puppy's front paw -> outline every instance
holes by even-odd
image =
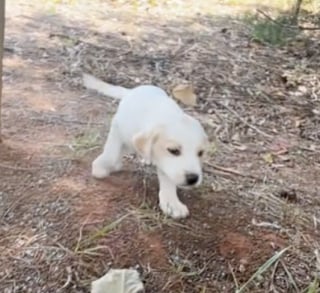
[[[160,207],[164,214],[171,217],[175,219],[184,218],[188,216],[189,215],[189,211],[186,205],[185,205],[178,200],[175,200],[171,202],[169,201],[160,201]]]
[[[96,159],[92,164],[92,176],[98,179],[101,179],[106,177],[109,176],[110,172],[110,170],[104,166],[103,167],[100,161]]]
[[[117,172],[121,170],[122,168],[122,162],[118,162],[114,167],[112,170],[112,171]]]

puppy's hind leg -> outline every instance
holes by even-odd
[[[92,166],[92,176],[99,179],[107,177],[111,172],[120,170],[122,165],[123,143],[120,136],[117,126],[113,123],[112,123],[104,148],[103,152],[93,161]]]

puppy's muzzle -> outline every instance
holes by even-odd
[[[199,175],[194,173],[187,173],[185,176],[186,185],[188,186],[192,186],[197,184],[199,180]]]

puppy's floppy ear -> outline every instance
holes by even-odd
[[[152,149],[154,144],[158,138],[159,135],[161,131],[161,128],[155,128],[148,131],[137,133],[133,138],[133,145],[138,154],[140,154],[146,162],[149,165],[152,161]]]

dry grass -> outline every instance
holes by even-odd
[[[120,5],[111,1],[91,2],[90,6],[84,1],[44,1],[55,8],[49,12],[36,4],[21,6],[15,0],[11,4],[26,10],[25,17],[9,18],[6,46],[23,61],[27,72],[10,68],[5,75],[7,88],[4,120],[8,128],[9,145],[16,148],[1,149],[0,201],[1,221],[0,261],[7,267],[0,275],[0,290],[11,292],[37,292],[87,292],[90,282],[111,267],[137,266],[146,282],[147,292],[264,292],[317,292],[319,283],[319,237],[318,182],[320,177],[319,162],[319,112],[319,31],[310,31],[284,43],[282,48],[252,39],[252,24],[245,23],[234,6],[240,3],[235,1],[208,6],[207,0],[194,3],[194,10],[187,7],[189,3],[174,1],[179,6],[150,2],[134,9],[126,0]],[[89,162],[101,146],[106,116],[111,117],[116,105],[112,102],[85,91],[79,82],[82,71],[90,72],[110,82],[130,87],[143,83],[151,83],[161,86],[169,92],[175,84],[186,81],[194,84],[199,100],[197,107],[185,109],[204,124],[213,143],[207,157],[205,184],[197,190],[180,195],[192,210],[190,219],[180,222],[164,217],[157,207],[155,178],[151,172],[143,176],[138,172],[122,173],[100,183],[90,180]],[[51,98],[57,112],[36,110],[27,103],[31,83],[44,85],[44,95]],[[69,150],[67,157],[85,158],[84,162],[63,161],[66,146]],[[36,65],[43,69],[40,76],[29,76]],[[130,160],[128,169],[136,167]],[[12,79],[18,91],[12,89]],[[40,30],[35,36],[34,26]],[[32,59],[32,70],[27,66]],[[15,100],[23,94],[25,99]],[[25,129],[27,121],[32,127]]]
[[[101,144],[103,144],[101,137],[101,134],[96,131],[89,130],[85,130],[85,132],[81,134],[77,137],[71,143],[68,147],[69,147],[76,157],[82,157],[94,150],[99,149],[101,148]]]

